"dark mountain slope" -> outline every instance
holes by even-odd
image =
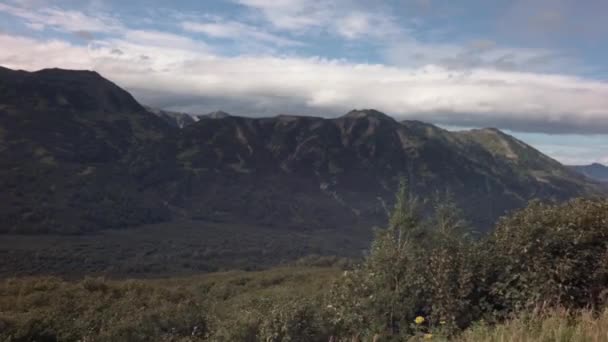
[[[1,226],[0,231],[31,232],[49,231],[76,232],[106,228],[119,228],[131,225],[157,221],[168,216],[159,197],[141,186],[143,180],[158,167],[158,161],[149,163],[155,156],[167,150],[167,141],[174,133],[164,122],[147,112],[129,94],[96,73],[86,71],[44,70],[32,73],[3,69],[0,74],[0,187],[4,198],[0,207]]]
[[[182,128],[195,122],[196,122],[195,118],[189,114],[185,113],[164,110],[147,106],[146,105],[146,110],[156,115],[162,119],[170,125],[176,128]]]
[[[496,130],[483,130],[460,133],[452,133],[428,124],[410,121],[401,123],[376,110],[356,110],[336,119],[289,116],[266,118],[247,118],[215,113],[179,129],[143,108],[126,92],[93,72],[49,70],[31,73],[2,69],[0,73],[0,143],[1,188],[6,198],[0,208],[1,232],[73,232],[126,227],[160,221],[192,220],[232,222],[245,226],[262,225],[294,230],[341,229],[384,224],[400,176],[407,179],[413,192],[427,197],[436,192],[451,191],[472,221],[482,230],[506,211],[523,205],[531,198],[564,198],[595,193],[594,184],[519,141]]]
[[[571,169],[584,175],[589,178],[602,182],[608,183],[608,167],[598,163],[595,163],[588,165],[570,166]]]
[[[197,118],[200,119],[218,119],[225,118],[231,116],[230,114],[220,110],[219,111],[215,111],[210,113],[201,115],[197,115]]]
[[[60,69],[46,69],[36,72],[15,71],[4,68],[0,71],[0,81],[2,105],[23,108],[33,108],[41,110],[52,109],[61,109],[74,110],[83,113],[101,113],[140,112],[144,110],[131,95],[93,71],[68,71]]]
[[[504,178],[508,183],[508,188],[517,193],[523,194],[527,193],[529,198],[547,198],[564,199],[573,194],[591,194],[598,191],[598,185],[588,180],[530,146],[513,137],[493,128],[488,128],[455,133],[463,143],[471,145],[475,149],[470,155],[474,158],[484,156],[484,153],[479,153],[480,149],[491,155],[491,160],[486,158],[478,161],[491,165],[499,173],[510,175]]]
[[[487,138],[484,132],[451,133],[431,125],[415,122],[399,123],[376,110],[351,111],[338,119],[284,116],[260,119],[232,117],[216,120],[202,120],[186,128],[180,138],[178,161],[183,167],[192,171],[188,193],[183,195],[182,203],[190,203],[200,218],[248,217],[265,222],[286,225],[341,226],[358,222],[381,223],[386,219],[385,208],[390,205],[399,177],[406,177],[414,193],[429,195],[434,192],[452,192],[473,221],[480,227],[487,226],[506,211],[523,205],[533,197],[562,199],[596,192],[594,185],[528,146],[509,136],[492,130],[493,134],[501,134],[498,138]],[[511,146],[508,150],[499,150],[495,144]]]

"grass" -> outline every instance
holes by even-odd
[[[339,273],[335,268],[286,267],[258,272],[247,272],[237,271],[181,278],[138,280],[108,280],[101,278],[88,278],[78,281],[68,281],[53,277],[17,278],[7,279],[0,283],[0,341],[195,341],[204,340],[212,333],[211,328],[229,330],[235,320],[244,312],[255,310],[252,306],[256,300],[289,297],[312,297],[325,291]]]
[[[0,283],[0,341],[148,341],[220,341],[234,339],[234,335],[225,335],[235,329],[249,328],[241,319],[251,314],[258,315],[260,311],[253,306],[265,300],[272,300],[279,303],[286,298],[320,298],[342,272],[338,269],[330,267],[280,267],[258,272],[235,271],[214,273],[204,275],[162,279],[132,280],[111,280],[100,278],[87,278],[76,281],[69,281],[54,277],[30,277],[6,279]],[[570,312],[563,310],[548,310],[522,315],[498,325],[490,325],[479,322],[450,340],[456,342],[599,342],[608,341],[608,310],[595,314],[590,311]],[[447,341],[438,330],[431,329],[433,341]],[[411,340],[426,340],[423,334]],[[222,330],[220,335],[214,330]]]
[[[465,331],[456,341],[461,342],[603,342],[608,341],[608,309],[596,315],[589,311],[573,313],[562,310],[552,310],[530,315],[523,315],[498,326],[491,326],[479,324]]]

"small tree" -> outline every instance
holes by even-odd
[[[418,200],[409,195],[405,182],[401,181],[396,197],[395,206],[389,220],[389,228],[377,230],[370,252],[363,265],[351,272],[347,271],[332,293],[332,300],[335,304],[336,320],[342,330],[354,334],[372,335],[380,332],[394,337],[409,333],[409,324],[414,318],[421,303],[419,299],[425,297],[421,294],[425,289],[420,261],[422,246],[420,239],[424,232],[418,212]]]
[[[429,296],[428,300],[431,307],[431,322],[441,322],[445,329],[452,331],[456,328],[463,328],[481,315],[485,304],[482,299],[488,287],[484,284],[486,271],[483,266],[484,259],[483,252],[478,243],[471,238],[471,229],[467,222],[462,219],[462,212],[457,206],[451,194],[447,193],[443,197],[437,196],[434,202],[434,213],[430,225],[431,234],[429,247],[426,280],[429,290]]]
[[[435,202],[433,208],[436,214],[427,220],[422,220],[419,214],[419,201],[408,194],[406,184],[402,181],[396,196],[395,206],[389,220],[389,228],[377,230],[369,255],[363,264],[352,272],[347,272],[332,291],[332,303],[335,307],[336,322],[344,332],[354,335],[359,334],[369,337],[379,334],[399,340],[417,331],[426,330],[433,324],[445,323],[445,329],[464,326],[481,313],[479,292],[486,288],[478,285],[482,278],[478,245],[468,235],[468,226],[461,218],[459,210],[450,196]],[[417,316],[427,317],[424,327],[412,324]]]

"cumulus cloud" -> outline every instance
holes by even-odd
[[[0,34],[0,65],[31,70],[52,67],[95,70],[133,92],[142,102],[155,106],[176,108],[200,113],[220,109],[244,115],[271,115],[283,113],[337,116],[353,108],[376,108],[403,119],[419,119],[440,124],[472,126],[490,126],[535,132],[608,133],[608,83],[586,78],[548,73],[574,64],[568,56],[543,48],[523,48],[505,47],[491,39],[473,39],[464,43],[423,43],[395,23],[395,18],[384,8],[366,8],[363,2],[355,0],[322,1],[318,0],[235,0],[255,15],[242,22],[214,17],[185,17],[174,24],[179,30],[171,32],[141,28],[135,29],[104,14],[92,16],[81,12],[41,7],[34,9],[0,3],[0,11],[21,19],[33,29],[50,28],[79,35],[84,39],[78,45],[65,40]],[[274,46],[301,47],[305,32],[314,35],[316,31],[329,33],[349,43],[366,37],[368,41],[387,40],[382,50],[389,64],[358,63],[347,60],[316,57],[300,57],[296,54],[223,56],[201,38],[227,39],[237,41],[253,41]],[[434,6],[435,2],[423,1],[415,6],[427,8]]]
[[[413,39],[406,39],[400,42],[387,46],[384,51],[387,61],[394,65],[410,67],[416,67],[430,64],[442,66],[449,69],[460,70],[479,68],[486,68],[511,71],[518,71],[541,72],[545,73],[563,69],[574,70],[577,66],[577,62],[567,55],[562,53],[557,53],[551,50],[542,48],[522,48],[504,47],[491,40],[473,40],[467,43],[458,44],[452,43],[443,43],[425,44]]]
[[[201,111],[218,109],[218,100],[224,101],[229,108],[232,101],[242,109],[238,114],[258,115],[273,113],[314,113],[318,115],[335,116],[353,108],[376,108],[401,118],[415,118],[442,124],[495,126],[523,131],[558,132],[608,133],[608,83],[578,77],[497,70],[482,68],[461,71],[430,65],[419,67],[394,67],[377,64],[358,64],[340,60],[313,58],[253,56],[225,57],[216,55],[190,40],[183,41],[171,35],[136,31],[128,34],[126,39],[79,46],[57,40],[41,41],[30,38],[0,35],[0,64],[9,67],[33,70],[45,67],[58,67],[82,69],[94,69],[123,86],[133,90],[138,98],[149,98],[153,105],[172,102],[175,98],[189,99],[190,107]],[[216,99],[212,108],[205,107],[209,98]],[[141,60],[142,55],[151,56],[146,60]],[[116,48],[124,53],[116,54]]]
[[[368,38],[372,37],[373,38],[390,39],[397,36],[403,32],[393,21],[393,18],[385,14],[379,13],[374,13],[359,11],[354,11],[335,18],[332,24],[334,29],[339,35],[348,39],[359,39],[364,37]]]

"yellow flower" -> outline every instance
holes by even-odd
[[[446,321],[445,320],[441,320],[440,323],[441,325],[445,325],[446,323]]]
[[[424,339],[431,339],[433,338],[433,334],[429,333],[428,333],[424,335]]]
[[[414,321],[417,325],[419,325],[425,322],[425,321],[424,317],[420,316],[417,316]]]

